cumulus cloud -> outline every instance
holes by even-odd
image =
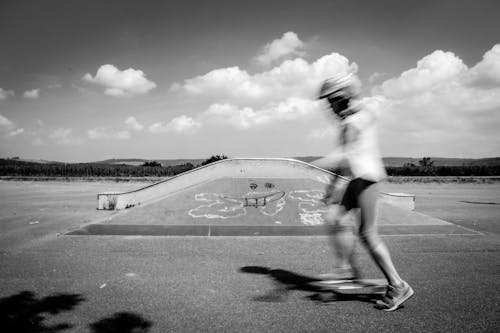
[[[1,88],[0,89],[0,100],[5,100],[10,96],[14,96],[14,91],[10,90],[5,90]]]
[[[376,72],[371,75],[370,75],[368,79],[368,83],[373,84],[375,84],[381,82],[387,75],[387,73],[382,73]]]
[[[397,78],[393,78],[386,81],[375,91],[386,96],[396,98],[409,96],[428,91],[442,84],[446,84],[451,80],[456,78],[467,70],[467,66],[454,53],[438,50],[418,61],[416,68],[413,68],[404,72]]]
[[[275,104],[271,104],[259,109],[255,109],[251,107],[240,107],[230,104],[213,104],[199,116],[200,120],[231,124],[239,128],[244,129],[285,121],[292,121],[319,112],[319,103],[311,100],[298,98],[290,98],[286,100]]]
[[[389,102],[385,105],[386,111],[381,124],[386,150],[399,149],[395,154],[402,154],[409,150],[421,149],[421,154],[433,153],[448,156],[456,156],[466,152],[477,152],[485,156],[499,155],[500,151],[500,140],[496,134],[500,125],[500,82],[495,71],[497,67],[500,68],[499,45],[495,45],[492,49],[486,52],[482,60],[470,68],[457,56],[450,52],[436,51],[422,58],[415,67],[404,72],[400,76],[387,80],[372,91],[386,96]]]
[[[25,91],[23,95],[25,98],[30,99],[35,99],[39,98],[40,90],[41,89],[32,89],[34,90]]]
[[[4,116],[0,115],[0,133],[1,133],[7,137],[14,137],[22,134],[25,132],[24,128],[16,128],[15,124],[10,120]]]
[[[286,32],[280,39],[276,39],[269,43],[264,46],[262,50],[255,58],[256,62],[263,65],[269,65],[274,62],[290,56],[303,56],[304,52],[303,50],[305,46],[303,42],[299,39],[296,33],[292,32]]]
[[[475,84],[480,86],[491,87],[498,87],[500,84],[500,44],[497,44],[490,50],[485,53],[481,62],[476,65],[470,69],[469,83]]]
[[[331,53],[311,62],[300,58],[284,60],[273,68],[252,74],[236,66],[216,69],[204,74],[173,85],[170,91],[188,94],[192,98],[202,98],[209,101],[209,107],[192,118],[194,123],[225,123],[241,129],[248,129],[269,124],[278,121],[293,121],[318,112],[320,104],[316,100],[318,87],[324,79],[335,74],[357,72],[357,65],[339,53]],[[281,40],[274,41],[267,46],[267,55],[273,54],[273,60],[281,59],[283,55],[294,53],[302,43],[285,43],[299,38],[294,33],[286,33]],[[277,52],[278,46],[286,45],[297,45],[284,53]],[[156,124],[153,129],[165,128],[166,124]]]
[[[140,124],[136,119],[135,117],[131,116],[125,120],[125,122],[126,126],[131,129],[135,131],[141,131],[144,129],[144,125]]]
[[[25,132],[24,128],[18,128],[8,133],[7,134],[8,137],[12,137],[17,136]]]
[[[337,53],[333,53],[322,57],[311,63],[299,58],[292,60],[286,60],[279,65],[268,71],[252,74],[237,67],[232,67],[217,69],[206,74],[185,80],[183,84],[176,83],[171,87],[171,91],[181,91],[193,96],[204,96],[219,101],[238,103],[264,103],[282,101],[290,97],[307,98],[315,98],[320,82],[329,76],[340,73],[357,72],[357,63],[350,63],[346,57]]]
[[[191,117],[185,115],[181,115],[172,119],[172,120],[167,123],[161,122],[155,123],[149,126],[149,131],[154,134],[173,132],[180,133],[192,133],[202,127],[201,123]]]
[[[498,155],[500,151],[500,139],[496,133],[500,125],[500,44],[486,52],[480,62],[470,67],[457,55],[450,51],[437,50],[423,57],[411,68],[392,78],[386,73],[374,73],[367,82],[372,86],[372,97],[366,100],[367,105],[377,111],[386,110],[381,115],[381,130],[384,153],[403,156],[409,152],[415,156],[431,154],[446,156],[460,156],[462,149],[484,155]],[[318,87],[323,79],[338,73],[357,72],[357,64],[337,53],[331,53],[311,62],[300,58],[284,60],[273,68],[253,73],[236,66],[216,69],[202,75],[187,79],[170,87],[172,92],[183,93],[207,103],[208,107],[202,112],[187,118],[196,124],[223,123],[243,130],[270,124],[280,124],[280,120],[301,121],[318,110],[319,106],[315,100]],[[306,138],[316,142],[335,134],[335,129],[320,128],[314,132],[310,132]],[[150,125],[150,131],[172,131],[172,123]]]
[[[73,133],[73,129],[71,128],[59,128],[50,133],[48,138],[58,144],[67,145],[76,145],[84,143],[84,139],[80,137],[75,136]]]
[[[127,96],[145,94],[156,87],[155,83],[147,79],[143,71],[130,68],[122,71],[113,65],[109,64],[101,66],[94,77],[89,73],[84,75],[83,80],[101,86],[105,88],[105,94],[112,96]]]
[[[337,128],[333,126],[329,126],[327,127],[323,127],[315,129],[309,132],[309,133],[306,137],[307,140],[314,141],[324,141],[328,140],[328,141],[333,143],[335,139],[339,132]]]
[[[1,115],[0,116],[0,128],[3,129],[10,129],[13,125],[12,121],[11,121],[7,118]]]
[[[101,128],[103,127],[99,128],[96,128],[88,130],[87,133],[89,139],[94,140],[108,139],[117,140],[127,140],[131,138],[131,136],[129,132],[125,130],[118,130],[118,131],[107,128]]]

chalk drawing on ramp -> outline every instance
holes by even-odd
[[[194,218],[221,219],[232,219],[248,215],[249,210],[259,212],[264,215],[269,216],[276,216],[287,206],[291,209],[296,210],[301,224],[308,225],[321,225],[325,223],[324,216],[330,208],[326,206],[321,200],[325,194],[324,190],[315,189],[311,190],[294,190],[287,193],[283,191],[269,192],[261,192],[251,191],[240,197],[230,197],[224,194],[216,193],[199,193],[195,195],[195,200],[202,203],[201,205],[188,211],[189,215]]]
[[[234,218],[247,215],[247,208],[253,208],[258,209],[261,213],[267,216],[274,216],[280,212],[284,207],[286,203],[284,198],[286,193],[282,191],[273,193],[265,192],[250,192],[241,197],[235,198],[227,197],[221,194],[215,193],[200,193],[195,195],[195,200],[205,203],[187,212],[193,218],[223,219]]]
[[[323,214],[327,212],[327,208],[321,200],[324,196],[326,192],[319,190],[295,190],[287,194],[290,199],[299,201],[298,206],[300,221],[302,224],[309,225],[320,225],[325,223],[323,216]]]

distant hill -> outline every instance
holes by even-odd
[[[6,160],[18,161],[25,162],[33,163],[46,164],[52,164],[63,163],[61,162],[55,161],[51,161],[40,159],[30,159],[17,157],[13,157],[11,158],[7,158]]]

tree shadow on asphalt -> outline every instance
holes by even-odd
[[[49,316],[54,316],[60,313],[73,310],[76,306],[85,301],[85,298],[79,294],[58,293],[45,297],[37,298],[34,292],[28,291],[23,291],[11,296],[0,298],[0,332],[5,333],[55,333],[74,328],[73,324],[65,322],[53,324],[49,324],[45,321],[54,321]],[[129,312],[119,312],[107,318],[102,319],[89,325],[92,333],[146,333],[153,324],[139,315]]]
[[[0,299],[0,332],[18,332],[35,333],[39,332],[50,333],[57,332],[69,329],[74,326],[69,323],[61,323],[49,325],[44,322],[47,315],[56,315],[62,312],[71,310],[85,300],[80,294],[56,294],[42,298],[36,298],[34,293],[29,291],[22,291],[20,293]]]
[[[93,333],[146,333],[152,325],[152,323],[138,315],[130,312],[119,312],[110,317],[102,319],[90,325],[91,331]]]
[[[255,301],[264,302],[282,302],[286,301],[291,291],[301,291],[312,292],[305,298],[321,303],[329,303],[343,301],[359,301],[371,303],[375,303],[380,298],[380,294],[347,294],[341,293],[315,286],[313,283],[321,280],[316,278],[281,269],[270,269],[266,267],[256,266],[244,266],[239,271],[243,273],[265,275],[271,279],[272,283],[272,288],[264,294],[251,298]]]

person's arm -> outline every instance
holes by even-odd
[[[333,170],[339,168],[343,162],[345,158],[344,153],[341,149],[336,149],[327,155],[311,162],[309,163],[311,164],[324,169],[329,170]]]
[[[340,192],[337,189],[337,183],[339,178],[340,170],[338,168],[341,164],[344,158],[342,151],[337,150],[325,156],[310,163],[316,166],[330,171],[334,173],[329,177],[329,182],[325,189],[325,193],[323,198],[321,200],[325,205],[337,204],[340,202],[341,198]]]

